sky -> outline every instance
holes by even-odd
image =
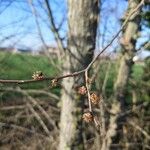
[[[12,47],[28,49],[36,50],[40,48],[43,44],[40,38],[39,33],[37,29],[37,25],[35,21],[35,17],[32,12],[30,3],[28,2],[31,0],[0,0],[0,47],[8,47],[6,46]],[[100,19],[100,23],[98,31],[97,49],[100,50],[107,45],[109,41],[110,41],[120,28],[120,22],[119,20],[123,15],[127,7],[127,0],[102,0]],[[52,31],[51,33],[50,25],[45,9],[44,0],[32,0],[37,15],[39,24],[45,43],[50,46],[56,46],[56,43]],[[61,25],[59,33],[65,39],[63,43],[66,43],[67,35],[67,4],[66,0],[50,0],[50,3],[53,14],[54,20],[57,27]],[[138,41],[137,48],[150,34],[150,29],[146,29],[142,33],[142,37]],[[107,51],[112,51],[118,47],[118,39],[113,44]],[[148,55],[145,51],[143,55]]]
[[[6,46],[13,46],[20,47],[24,46],[29,47],[33,49],[35,49],[42,44],[38,34],[37,28],[34,15],[32,13],[28,0],[19,0],[13,1],[10,5],[10,0],[9,1],[3,0],[0,4],[0,44]],[[36,7],[37,11],[42,17],[42,20],[40,16],[39,18],[40,28],[41,28],[43,37],[46,42],[47,43],[51,45],[55,44],[55,42],[53,34],[49,28],[49,23],[47,20],[47,25],[43,20],[45,19],[46,21],[47,17],[44,11],[40,8],[38,3],[34,3]],[[55,23],[58,24],[60,23],[59,20],[62,20],[62,12],[65,11],[65,3],[64,5],[63,1],[59,7],[55,0],[54,2],[51,2],[53,12],[55,12],[54,15],[56,16],[55,19]],[[66,27],[64,29],[65,24],[64,22],[61,32],[59,33],[63,35],[63,31]],[[5,36],[6,37],[13,37],[8,39],[6,41]],[[63,0],[59,0],[60,3]],[[8,7],[6,6],[9,5]],[[1,40],[4,39],[5,39],[5,40]]]

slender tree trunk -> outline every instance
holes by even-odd
[[[68,0],[68,29],[69,27],[68,36],[68,49],[66,52],[66,56],[64,62],[64,74],[70,73],[82,69],[88,65],[92,59],[95,47],[98,18],[98,11],[99,13],[98,4],[99,0]],[[77,95],[74,89],[75,84],[79,84],[83,81],[82,77],[77,77],[75,78],[68,78],[63,80],[62,84],[63,88],[61,96],[62,104],[61,112],[60,129],[60,138],[59,149],[62,150],[79,149],[77,150],[84,149],[83,145],[82,136],[82,114],[84,101],[78,96]]]
[[[141,10],[138,10],[130,19],[123,32],[123,34],[121,40],[122,55],[120,61],[120,66],[119,68],[117,77],[114,88],[114,103],[113,101],[111,112],[112,112],[117,115],[112,115],[110,118],[110,122],[108,131],[107,132],[106,137],[104,141],[102,146],[102,150],[106,150],[110,149],[110,146],[112,142],[112,138],[113,139],[113,143],[118,144],[121,139],[122,135],[122,126],[117,124],[119,123],[118,122],[125,120],[125,118],[118,118],[119,114],[125,110],[125,103],[126,91],[128,83],[129,78],[131,74],[131,71],[133,63],[133,57],[135,54],[135,46],[137,38],[137,34],[139,30],[140,24],[140,14]],[[124,18],[125,20],[127,16],[126,15],[135,8],[137,7],[137,6],[140,2],[140,0],[129,0],[128,4],[128,8],[125,16]],[[119,130],[119,134],[117,134],[117,130]]]
[[[129,77],[130,79],[131,71],[132,67],[134,63],[133,62],[133,58],[135,54],[136,50],[136,47],[137,35],[139,31],[140,27],[140,15],[141,9],[137,11],[136,14],[131,17],[126,27],[123,32],[123,34],[121,40],[122,54],[120,62],[120,65],[117,78],[114,89],[115,96],[115,100],[120,103],[120,105],[116,105],[120,107],[119,109],[118,107],[119,113],[124,112],[126,107],[125,102],[127,88]],[[126,14],[127,15],[130,11],[134,11],[132,10],[137,7],[137,6],[140,2],[140,0],[129,0],[128,4],[128,8]],[[123,135],[122,130],[122,124],[120,125],[118,125],[118,131],[119,131],[116,137],[115,138],[115,142],[119,142],[121,139]],[[125,121],[125,117],[119,118],[118,123],[121,122],[119,121],[124,122]],[[126,20],[126,15],[125,17]]]
[[[117,78],[115,85],[114,91],[115,93],[115,97],[117,100],[117,101],[121,102],[122,109],[124,109],[125,96],[126,90],[126,85],[127,87],[129,77],[131,73],[131,69],[133,64],[133,56],[135,55],[136,49],[135,47],[138,33],[140,28],[140,14],[141,10],[138,10],[136,14],[132,16],[123,32],[123,35],[121,39],[122,54],[120,62],[120,65]],[[129,0],[128,8],[126,14],[127,15],[130,11],[134,11],[132,10],[137,7],[137,6],[140,2],[140,0]],[[126,15],[124,18],[126,19]]]

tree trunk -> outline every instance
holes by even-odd
[[[118,101],[121,102],[121,106],[124,107],[124,101],[126,89],[126,85],[128,84],[128,80],[131,73],[131,69],[133,64],[133,57],[135,54],[136,50],[135,46],[137,38],[137,35],[140,28],[140,10],[138,10],[136,14],[137,15],[132,16],[123,32],[123,35],[121,39],[122,52],[122,56],[121,57],[119,70],[117,78],[115,85],[115,90],[114,88],[115,94],[115,96]],[[137,6],[140,2],[140,0],[129,0],[128,9],[126,13],[126,14],[131,11],[133,11],[133,9],[137,7]],[[125,18],[126,20],[126,15]]]
[[[98,11],[99,13],[98,5],[99,1],[97,0],[88,1],[86,0],[68,0],[68,30],[69,28],[68,35],[68,45],[64,62],[64,74],[68,74],[69,73],[80,70],[86,67],[90,62],[92,60],[95,47],[96,39],[96,35],[98,19]],[[60,138],[59,149],[62,150],[79,149],[84,149],[83,145],[82,136],[82,116],[84,101],[80,99],[80,98],[76,93],[74,89],[75,84],[79,84],[81,85],[83,81],[83,77],[79,76],[81,77],[71,78],[67,78],[62,81],[62,85],[63,87],[61,95],[62,106],[61,110],[60,129]]]
[[[106,139],[103,141],[102,150],[106,150],[110,149],[111,144],[113,138],[113,143],[117,144],[120,142],[122,135],[122,125],[118,125],[118,122],[123,121],[126,119],[124,118],[120,118],[118,117],[120,113],[122,113],[125,109],[125,103],[126,91],[128,83],[129,78],[131,74],[131,71],[133,63],[133,57],[135,54],[135,46],[137,38],[137,34],[140,28],[140,14],[141,10],[139,10],[133,15],[132,15],[124,30],[123,29],[123,34],[121,39],[121,43],[122,55],[120,61],[120,66],[119,68],[117,77],[114,88],[114,99],[111,110],[112,114],[113,113],[117,115],[112,115],[110,118],[109,128],[106,135]],[[133,11],[133,9],[137,7],[140,2],[140,0],[129,0],[128,7],[126,14],[126,15],[131,12]],[[117,134],[117,132],[119,129],[119,134]],[[123,18],[126,19],[127,15]]]
[[[123,34],[121,39],[122,55],[120,61],[120,65],[117,78],[114,89],[115,97],[114,95],[116,103],[120,102],[120,105],[116,105],[121,108],[118,108],[119,113],[123,113],[125,110],[125,101],[127,88],[129,77],[130,79],[131,71],[132,67],[134,63],[133,62],[133,58],[135,54],[136,50],[135,45],[136,47],[137,35],[138,34],[140,27],[140,15],[141,9],[139,9],[136,13],[135,15],[131,16],[131,17],[125,29],[124,28]],[[126,15],[129,13],[134,10],[133,9],[137,7],[140,2],[140,0],[129,0],[128,4],[128,8],[126,14]],[[123,133],[122,132],[122,124],[117,126],[119,127],[117,128],[119,132],[115,138],[115,142],[117,142],[118,143],[121,139]],[[118,120],[118,122],[122,121],[121,122],[125,121],[125,118],[123,117]],[[125,17],[124,19],[126,19],[126,16]]]

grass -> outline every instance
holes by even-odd
[[[31,79],[33,72],[37,71],[41,71],[47,76],[55,76],[57,72],[57,71],[50,63],[48,59],[44,56],[35,56],[24,54],[14,54],[7,52],[0,52],[0,78],[3,79]],[[133,78],[138,79],[140,79],[143,72],[143,66],[136,64],[135,64],[133,68]],[[115,66],[113,65],[111,69],[111,72],[113,72]],[[104,67],[106,70],[106,64],[103,64],[105,65],[101,67]],[[113,74],[114,76],[114,73]]]
[[[142,76],[143,76],[144,70],[143,71],[144,67],[144,66],[138,64],[134,64],[132,71],[132,75],[133,79],[137,81],[140,80],[141,80]]]
[[[33,72],[38,71],[42,71],[45,76],[55,76],[57,72],[57,71],[49,62],[48,58],[47,58],[44,56],[35,56],[24,54],[14,54],[7,52],[0,52],[0,78],[3,79],[23,79],[31,79],[32,77]],[[41,83],[33,83],[35,84],[20,85],[24,88],[41,88],[43,87]],[[45,82],[44,85],[46,84]]]
[[[31,79],[33,72],[38,71],[42,71],[45,76],[56,76],[56,74],[58,74],[56,69],[51,65],[48,59],[44,56],[35,56],[24,54],[14,54],[7,52],[0,52],[0,79]],[[116,71],[117,69],[116,64],[114,61],[111,65],[109,73],[108,81],[106,87],[106,94],[111,95],[113,87],[114,82],[116,79]],[[142,78],[143,72],[143,66],[139,65],[140,64],[135,64],[133,67],[132,76],[134,80],[138,81]],[[49,84],[46,80],[45,82],[39,83],[33,83],[21,85],[20,84],[21,88],[38,89],[45,88],[49,86]],[[101,67],[99,75],[99,82],[102,84],[105,77],[106,70],[107,66],[107,62],[106,61],[102,63],[101,62],[100,67]],[[59,93],[59,89],[55,88],[57,89],[53,89],[55,93]]]

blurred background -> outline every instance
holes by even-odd
[[[140,4],[141,0],[93,0],[92,2],[84,0],[19,0],[0,0],[0,150],[53,150],[58,149],[67,150],[71,149],[104,150],[110,149],[119,150],[146,150],[150,149],[150,66],[150,0],[145,0],[144,4],[134,11]],[[88,99],[86,95],[81,95],[78,90],[81,86],[85,86],[84,75],[80,73],[78,76],[60,80],[55,84],[50,80],[46,80],[35,82],[32,79],[33,74],[38,74],[37,71],[42,72],[42,78],[49,77],[52,79],[70,73],[81,70],[87,66],[95,56],[96,56],[103,50],[104,51],[90,69],[89,73],[90,85],[90,94],[95,93],[100,97],[100,101],[97,105],[92,104],[92,116],[97,118],[99,124],[97,129],[94,122],[87,122],[83,120],[82,115],[88,111]],[[31,80],[27,83],[18,84],[18,80]],[[127,20],[126,26],[121,28],[125,20]],[[110,43],[110,45],[105,51],[104,48]],[[120,29],[120,34],[116,35]],[[12,84],[10,80],[15,81]],[[119,106],[119,109],[113,106]],[[134,15],[130,15],[133,11]],[[116,37],[112,42],[115,35]]]

